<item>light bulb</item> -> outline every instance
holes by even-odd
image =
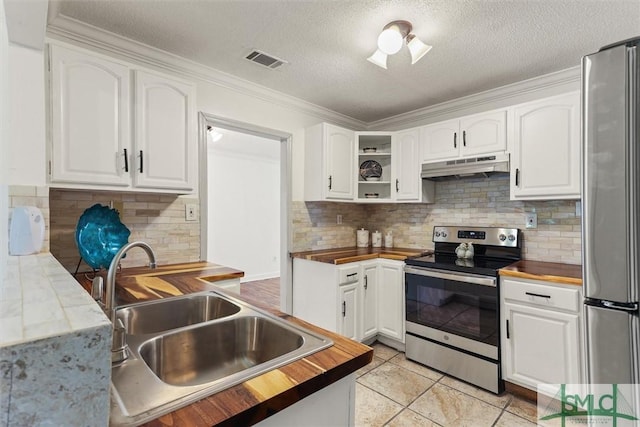
[[[396,54],[401,48],[403,43],[403,35],[399,32],[398,27],[395,25],[382,31],[379,36],[377,41],[379,50],[388,55]]]

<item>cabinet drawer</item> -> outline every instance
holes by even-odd
[[[359,280],[359,276],[360,264],[345,266],[338,268],[339,284],[340,285],[357,282]]]
[[[533,305],[575,312],[578,312],[581,306],[580,293],[579,289],[574,289],[537,283],[525,281],[508,279],[501,278],[500,286],[502,298],[506,300],[518,301]]]

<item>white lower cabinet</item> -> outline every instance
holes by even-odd
[[[362,336],[362,340],[366,340],[375,336],[378,331],[378,312],[379,290],[379,264],[378,260],[361,262],[362,279],[361,292]]]
[[[358,283],[352,283],[339,286],[339,306],[338,319],[337,323],[338,327],[336,331],[342,335],[354,340],[359,340],[358,322],[359,312],[360,311],[358,297]]]
[[[383,259],[379,259],[380,267],[378,294],[378,332],[381,334],[398,341],[404,342],[404,309],[405,305],[404,300],[404,262]]]
[[[404,343],[404,262],[395,260],[377,259],[338,265],[295,258],[293,262],[293,315],[321,327],[341,334],[349,338],[360,341],[368,341],[382,335],[400,343]]]
[[[583,382],[581,351],[581,289],[571,285],[559,285],[546,282],[502,277],[501,282],[502,360],[503,380],[534,390],[545,384],[578,384]]]

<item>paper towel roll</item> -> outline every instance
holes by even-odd
[[[357,247],[368,247],[369,243],[369,231],[362,228],[362,229],[357,230]]]

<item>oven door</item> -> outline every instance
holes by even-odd
[[[407,333],[439,343],[446,346],[456,348],[498,361],[499,324],[497,279],[493,277],[425,268],[405,266],[406,315],[406,329]]]

